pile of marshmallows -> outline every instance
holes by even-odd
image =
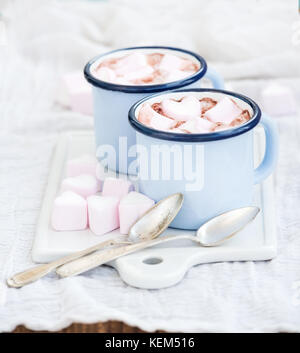
[[[160,84],[180,80],[192,75],[199,69],[199,65],[189,60],[176,55],[159,53],[145,54],[137,51],[131,54],[118,58],[106,59],[97,66],[93,72],[93,75],[100,80],[117,84],[129,85]]]
[[[157,130],[173,132],[174,133],[207,133],[229,129],[247,122],[250,118],[250,114],[248,110],[243,110],[232,98],[225,97],[218,102],[212,98],[206,97],[199,99],[192,95],[188,95],[179,100],[171,99],[163,99],[161,102],[152,104],[144,103],[138,114],[138,120],[142,123]]]
[[[96,173],[98,161],[91,156],[85,155],[75,159],[70,159],[67,163],[66,178],[62,180],[61,189],[61,193],[54,201],[51,220],[53,228],[58,231],[69,231],[82,230],[88,227],[98,236],[119,228],[121,234],[128,234],[130,227],[150,208],[154,205],[154,201],[142,194],[134,191],[134,187],[130,181],[112,177],[108,177],[103,180],[99,180]],[[102,194],[99,193],[102,188]]]

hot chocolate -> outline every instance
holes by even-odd
[[[196,73],[199,69],[199,64],[189,59],[176,54],[155,52],[147,54],[139,51],[135,51],[131,54],[129,54],[115,58],[109,58],[105,59],[96,66],[93,71],[93,75],[100,80],[116,84],[127,85],[153,85],[166,83],[184,79]]]
[[[151,104],[146,102],[141,106],[138,116],[138,120],[142,123],[157,130],[179,133],[209,133],[229,129],[245,123],[251,118],[249,111],[240,107],[236,101],[228,97],[223,98],[218,101],[209,97],[199,99],[191,95],[187,95],[178,100],[172,99],[164,99],[160,102]]]

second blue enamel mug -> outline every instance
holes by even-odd
[[[175,228],[195,230],[202,224],[213,217],[232,209],[249,206],[253,203],[253,197],[254,185],[263,181],[275,169],[278,153],[278,134],[275,122],[270,118],[261,112],[260,108],[253,100],[240,94],[221,90],[207,89],[189,89],[153,95],[138,102],[129,110],[129,121],[136,134],[138,156],[139,182],[139,191],[151,198],[158,201],[171,194],[179,192],[184,193],[184,202],[181,210],[170,226]],[[218,101],[226,96],[235,100],[242,109],[248,109],[251,119],[243,124],[230,129],[215,132],[198,134],[177,133],[157,130],[147,126],[138,121],[139,110],[145,102],[151,104],[160,102],[166,98],[178,100],[187,95],[193,95],[199,99],[208,97]],[[254,164],[254,144],[253,130],[260,123],[264,129],[266,138],[264,158],[259,166],[255,169]]]
[[[129,156],[131,147],[135,145],[136,142],[134,130],[130,127],[127,117],[129,108],[137,101],[153,93],[171,90],[181,88],[200,88],[200,80],[204,77],[210,79],[215,88],[223,88],[223,81],[219,75],[211,69],[208,69],[205,60],[197,54],[186,50],[170,47],[148,46],[146,47],[134,47],[115,50],[96,57],[87,63],[84,69],[84,75],[88,82],[93,86],[94,124],[96,142],[96,146],[101,148],[97,153],[98,159],[104,162],[108,169],[127,174],[128,172],[128,165],[132,162],[134,158]],[[98,66],[104,59],[118,58],[127,55],[133,51],[140,51],[147,54],[154,53],[172,53],[191,60],[199,65],[199,70],[192,75],[180,80],[163,84],[147,85],[125,85],[115,84],[99,80],[92,73],[94,68]]]

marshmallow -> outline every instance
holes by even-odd
[[[99,70],[95,71],[95,76],[100,80],[109,82],[113,82],[116,80],[116,76],[115,72],[111,69],[107,67],[101,67]]]
[[[155,129],[164,131],[168,130],[172,127],[176,125],[176,121],[167,117],[163,116],[164,115],[159,114],[153,110],[153,115],[151,119],[150,126]]]
[[[188,96],[183,98],[180,102],[178,102],[172,99],[165,99],[161,102],[162,110],[167,116],[171,117],[176,120],[181,121],[186,121],[192,119],[196,117],[201,116],[201,103],[196,97],[192,96]]]
[[[245,123],[251,119],[251,118],[250,114],[248,110],[244,110],[238,117],[231,122],[230,126],[233,127],[241,125]]]
[[[185,79],[190,76],[194,74],[196,72],[194,71],[188,71],[174,70],[167,73],[163,76],[165,82],[171,82]]]
[[[131,192],[121,199],[119,206],[120,228],[120,234],[128,234],[130,227],[147,211],[154,205],[154,201],[142,194],[134,191]]]
[[[197,118],[195,119],[196,123],[196,126],[199,132],[199,133],[206,132],[210,132],[213,128],[215,125],[215,124],[204,118]]]
[[[124,77],[127,81],[144,80],[150,80],[152,77],[152,75],[154,72],[153,68],[150,66],[146,66],[133,71],[132,71],[126,74]]]
[[[97,235],[101,235],[109,232],[115,229],[119,228],[119,216],[118,209],[119,199],[115,197],[108,197],[93,195],[95,196],[90,196],[87,200],[88,206],[88,210],[89,226],[92,232]]]
[[[296,101],[294,93],[290,88],[282,85],[276,84],[272,84],[263,89],[261,93],[262,104],[267,114],[274,115],[287,115],[296,113],[297,109]]]
[[[170,54],[165,54],[162,59],[159,65],[159,69],[161,70],[168,71],[178,71],[182,69],[185,63],[184,60],[177,56]]]
[[[129,73],[132,72],[136,71],[148,65],[147,61],[147,57],[143,54],[139,52],[135,52],[135,53],[130,54],[120,59],[119,60],[116,65],[115,72],[117,75],[124,76]]]
[[[82,174],[75,177],[73,177],[65,178],[62,182],[61,187],[62,191],[72,191],[85,198],[89,196],[93,195],[99,191],[100,191],[100,183],[94,176],[86,174]]]
[[[157,66],[161,61],[164,56],[164,54],[158,53],[154,53],[152,54],[148,54],[147,57],[147,63],[153,67],[157,67]]]
[[[206,112],[208,110],[214,107],[217,103],[217,101],[212,99],[213,98],[205,97],[201,99],[200,99],[202,111],[202,114]]]
[[[65,192],[55,199],[53,207],[51,222],[54,229],[58,231],[67,231],[82,230],[87,227],[87,203],[85,199],[71,191]]]
[[[136,81],[151,80],[154,70],[152,66],[148,65],[147,56],[141,53],[137,52],[126,56],[118,61],[115,65],[115,69],[114,74],[115,74],[114,81],[116,77],[116,75],[119,76],[117,81],[121,84],[124,84]],[[102,69],[100,68],[99,72]]]
[[[142,123],[155,129],[160,130],[168,130],[174,126],[175,126],[176,122],[175,120],[169,118],[162,115],[158,113],[147,103],[145,103],[141,108],[138,116],[138,120]]]
[[[91,87],[85,79],[81,71],[71,72],[63,75],[58,99],[61,103],[66,105],[70,107],[73,111],[88,115],[93,115],[92,91]]]
[[[103,184],[103,188],[102,195],[105,196],[110,196],[118,198],[119,200],[126,196],[129,192],[134,190],[134,187],[130,181],[124,179],[109,177],[107,178],[106,178]]]
[[[229,124],[242,113],[242,109],[231,99],[227,97],[225,97],[220,101],[212,108],[206,111],[205,116],[210,120],[214,122],[223,122],[221,123]]]
[[[198,130],[196,124],[197,126],[196,119],[192,119],[194,120],[188,120],[190,121],[186,122],[179,127],[180,130],[184,132],[193,133],[198,133]]]
[[[142,123],[146,125],[150,125],[151,123],[151,119],[153,115],[153,110],[150,105],[149,103],[145,103],[141,108],[138,115],[138,120]]]
[[[77,176],[83,174],[88,174],[96,177],[96,172],[97,162],[96,158],[90,155],[81,155],[80,157],[68,160],[66,166],[66,176],[68,177],[72,177]]]
[[[188,59],[183,59],[183,63],[181,67],[181,70],[184,70],[186,72],[191,72],[191,74],[194,73],[199,70],[199,64],[197,64],[193,61]]]
[[[179,129],[182,130],[186,131],[190,133],[206,133],[211,132],[215,125],[215,124],[203,118],[195,118],[195,119],[187,121],[187,122],[179,126]]]

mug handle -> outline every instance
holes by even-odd
[[[271,174],[275,167],[277,162],[279,151],[279,135],[277,125],[273,119],[263,113],[262,114],[262,118],[260,122],[265,130],[266,143],[266,147],[264,156],[263,160],[259,166],[254,170],[254,184],[257,184],[261,182]]]
[[[224,89],[224,81],[222,77],[213,69],[209,68],[208,67],[206,73],[204,77],[208,79],[212,82],[214,88],[219,89]]]

